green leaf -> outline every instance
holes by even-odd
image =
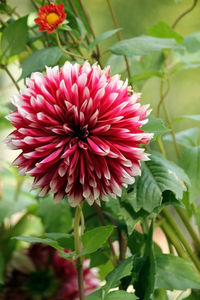
[[[60,246],[65,249],[69,249],[74,250],[74,238],[72,234],[58,233],[46,233],[45,236],[46,237],[54,240],[58,242],[59,246]]]
[[[88,231],[84,233],[81,239],[83,244],[83,248],[84,254],[89,254],[96,251],[97,250],[103,245],[111,234],[114,228],[114,226],[110,225],[106,226],[101,226]]]
[[[170,131],[170,129],[165,126],[162,120],[162,119],[154,117],[155,116],[151,116],[147,119],[149,119],[148,123],[143,126],[142,125],[142,130],[146,131],[144,132],[154,133],[154,137],[152,138],[156,139],[157,137],[162,135]]]
[[[165,39],[147,36],[140,36],[142,37],[138,37],[126,40],[120,41],[110,48],[111,52],[118,55],[124,55],[132,57],[133,56],[139,56],[146,55],[152,52],[153,51],[159,51],[163,49],[171,49],[178,48],[176,41],[173,39]]]
[[[100,289],[92,293],[85,297],[85,300],[102,300],[103,298],[102,293],[102,289]]]
[[[200,194],[200,146],[195,146],[197,147],[188,147],[182,154],[182,156],[180,162],[180,166],[183,168],[190,179],[191,185],[188,189],[189,193],[189,199],[190,203],[193,203],[198,195]]]
[[[110,30],[103,33],[92,42],[89,46],[89,52],[91,53],[97,44],[99,44],[101,41],[106,39],[112,36],[117,33],[117,32],[121,30],[119,27],[118,29]]]
[[[121,299],[126,300],[135,300],[139,299],[132,293],[129,293],[125,291],[121,290],[117,291],[114,291],[108,294],[105,298],[105,300],[123,300]]]
[[[189,288],[194,289],[200,289],[200,276],[190,263],[179,257],[167,254],[158,254],[160,255],[156,255],[157,270],[156,277],[156,288],[162,288],[168,290],[185,290]]]
[[[198,142],[199,129],[197,128],[190,128],[183,131],[177,132],[175,135],[177,143],[182,146],[186,147],[197,146]],[[173,142],[172,136],[169,134],[170,135],[165,135],[163,139],[165,141]]]
[[[67,202],[55,203],[54,203],[53,199],[48,197],[48,198],[41,199],[38,208],[37,214],[42,220],[46,232],[55,232],[64,233],[68,231],[72,228],[72,217],[70,207],[68,203]]]
[[[200,121],[200,115],[184,115],[180,116],[174,119],[173,122],[181,121],[186,119],[190,119],[196,121]]]
[[[184,39],[181,35],[176,32],[166,23],[162,21],[151,27],[146,29],[148,35],[160,38],[173,38],[179,43],[183,42],[184,40]]]
[[[162,75],[160,71],[156,70],[151,70],[141,73],[135,75],[130,78],[130,82],[132,82],[132,83],[144,80],[146,80],[153,77],[162,77]]]
[[[193,33],[185,37],[184,41],[182,45],[186,48],[187,52],[191,53],[198,52],[200,49],[200,32],[195,32],[197,33]]]
[[[152,212],[155,208],[161,205],[162,197],[162,193],[167,190],[172,191],[177,199],[181,199],[184,191],[186,190],[185,182],[189,184],[189,180],[187,176],[181,168],[174,163],[164,159],[159,153],[154,152],[150,157],[151,160],[141,164],[142,173],[141,177],[138,177],[134,186],[134,192],[129,200],[129,202],[137,213],[141,208],[148,212]]]
[[[154,221],[152,220],[149,230],[145,246],[144,259],[144,263],[140,271],[139,275],[138,280],[134,283],[135,293],[139,298],[144,300],[148,300],[150,299],[150,295],[153,293],[154,289],[155,281],[156,267],[156,263],[154,254],[153,239],[153,235]],[[145,286],[144,284],[145,281]]]
[[[1,46],[2,52],[6,57],[10,57],[19,53],[23,51],[27,42],[28,38],[27,16],[26,16],[10,23],[4,30],[2,35]]]
[[[126,66],[124,58],[124,56],[114,55],[114,54],[110,56],[106,64],[106,65],[110,66],[111,70],[111,75],[115,75],[117,73],[121,73],[125,71],[126,70]]]
[[[29,243],[40,243],[48,245],[56,249],[61,251],[62,249],[63,251],[63,248],[59,246],[57,242],[54,240],[46,238],[42,238],[26,236],[16,236],[18,237],[13,237],[13,239],[15,239]]]
[[[129,257],[129,258],[121,262],[112,272],[107,275],[106,279],[106,283],[102,288],[105,294],[107,294],[111,288],[112,288],[116,287],[119,283],[121,278],[125,277],[130,275],[131,273],[133,262],[133,257]]]
[[[28,76],[33,72],[39,71],[43,71],[45,68],[45,66],[51,66],[56,64],[62,55],[62,51],[57,47],[51,47],[53,48],[48,48],[36,51],[30,56],[22,63],[22,73],[19,79],[20,79],[24,78]]]

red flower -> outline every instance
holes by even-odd
[[[138,103],[141,94],[131,93],[126,82],[121,81],[118,75],[111,77],[108,68],[102,71],[97,64],[92,66],[86,61],[83,66],[66,62],[60,71],[58,67],[47,68],[47,75],[38,72],[32,74],[31,79],[27,79],[27,88],[13,98],[13,104],[18,108],[7,117],[16,128],[7,138],[8,145],[13,149],[22,149],[22,152],[14,162],[19,168],[20,174],[28,174],[35,177],[33,188],[41,188],[41,196],[51,191],[56,199],[61,199],[67,194],[69,202],[72,206],[77,206],[81,201],[85,200],[91,205],[94,201],[99,202],[99,197],[107,201],[107,194],[116,195],[121,195],[122,185],[126,186],[134,182],[134,177],[140,175],[140,160],[148,160],[148,156],[138,144],[147,144],[153,135],[144,132],[139,128],[146,122],[145,118],[149,115],[148,105],[142,106]]]
[[[78,285],[77,272],[73,263],[70,261],[60,257],[58,251],[51,247],[40,243],[34,243],[27,250],[23,250],[20,254],[15,256],[11,262],[8,273],[5,280],[5,284],[3,286],[3,292],[0,296],[0,300],[30,300],[34,299],[38,299],[59,300],[78,300]],[[84,258],[83,265],[84,294],[88,295],[100,286],[100,282],[98,278],[97,269],[95,268],[90,268],[90,261]],[[39,259],[41,259],[41,263],[39,266]],[[65,250],[66,253],[70,252],[69,250]],[[27,261],[29,266],[27,269]]]
[[[41,27],[39,27],[39,31],[46,31],[49,33],[51,33],[56,30],[61,23],[65,20],[66,16],[64,9],[64,5],[62,3],[58,5],[51,3],[48,5],[46,5],[42,7],[40,7],[38,14],[38,19],[37,17],[34,21]]]
[[[60,284],[56,299],[59,300],[69,299],[71,300],[78,299],[78,287],[77,272],[72,262],[61,257],[60,257],[58,252],[55,252],[55,254],[53,258],[52,265],[56,274],[57,277],[61,279],[61,284]],[[83,267],[84,289],[84,294],[87,295],[99,287],[100,281],[99,281],[96,268],[92,268],[92,269],[89,268],[90,262],[87,258],[83,262]],[[66,252],[70,252],[67,249]]]

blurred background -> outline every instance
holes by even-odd
[[[5,115],[9,113],[10,107],[10,99],[17,91],[5,71],[0,69],[0,200],[2,197],[7,201],[0,201],[0,223],[4,220],[4,224],[7,231],[5,237],[0,224],[0,238],[5,242],[4,249],[0,247],[0,268],[1,266],[1,251],[8,251],[8,259],[16,245],[15,242],[10,240],[10,237],[23,233],[23,235],[39,235],[44,232],[65,232],[71,228],[72,222],[71,212],[69,206],[64,208],[62,203],[53,204],[51,197],[47,200],[38,201],[36,205],[37,193],[29,193],[31,185],[32,179],[28,178],[22,179],[17,174],[16,169],[10,166],[11,162],[18,155],[18,151],[8,150],[3,142],[4,138],[13,130],[9,122],[4,119]],[[151,27],[162,20],[171,26],[176,18],[189,7],[193,4],[193,0],[111,0],[117,16],[123,39],[128,39],[146,34],[146,28]],[[196,50],[197,63],[188,69],[182,69],[172,76],[170,91],[166,98],[167,105],[172,119],[182,115],[200,114],[200,38],[197,52]],[[83,0],[90,17],[97,37],[102,33],[114,28],[112,20],[105,0]],[[156,114],[155,109],[160,99],[160,78],[154,77],[140,83],[136,83],[135,89],[142,92],[142,104],[150,103],[154,115]],[[184,37],[196,32],[200,32],[200,1],[194,10],[178,23],[176,31]],[[12,7],[16,7],[16,11],[22,16],[32,13],[31,14],[32,21],[36,16],[36,12],[31,0],[8,0],[7,3]],[[111,64],[111,73],[120,72],[123,67],[124,62],[123,57],[116,57],[108,51],[103,57],[103,64]],[[200,123],[192,120],[185,120],[174,124],[176,131],[180,131],[190,127],[196,127],[200,128]],[[8,67],[12,75],[16,80],[20,77],[21,69],[17,60],[11,61]],[[115,35],[101,42],[100,47],[102,53],[118,41]],[[166,241],[162,241],[159,232],[156,236],[157,243],[164,247],[164,251],[168,251]],[[165,146],[168,148],[169,158],[175,158],[173,146],[169,143],[165,142]],[[132,63],[131,69],[132,75],[136,75],[137,71]],[[4,14],[0,16],[3,21],[8,20]],[[23,80],[20,80],[18,85],[23,88]],[[47,217],[46,213],[47,208],[49,213]],[[1,270],[0,272],[0,284],[1,282]],[[122,76],[124,79],[125,75],[123,72]],[[20,201],[16,202],[20,196]],[[16,230],[11,231],[12,227]],[[66,215],[69,217],[66,221]],[[30,216],[26,217],[30,212]]]

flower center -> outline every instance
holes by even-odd
[[[47,21],[49,25],[54,25],[52,24],[56,23],[57,20],[59,20],[59,17],[56,13],[52,12],[53,13],[49,13],[46,17],[46,21]]]
[[[88,125],[84,125],[86,126],[76,128],[74,131],[75,136],[78,137],[79,140],[85,141],[88,136],[89,136]]]

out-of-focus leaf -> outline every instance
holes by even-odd
[[[124,56],[121,56],[112,54],[109,58],[106,64],[107,66],[108,64],[111,68],[111,74],[113,75],[115,74],[124,72],[126,70],[126,66],[124,58]]]
[[[153,26],[146,29],[148,35],[160,38],[173,38],[179,43],[183,42],[184,38],[170,27],[168,24],[162,21]]]
[[[196,121],[200,121],[200,115],[182,115],[184,116],[180,116],[174,119],[173,122],[181,121],[186,119],[190,119]]]
[[[45,68],[45,66],[51,66],[56,64],[62,55],[62,51],[57,47],[51,47],[53,48],[48,48],[36,51],[30,56],[22,63],[22,73],[19,79],[20,79],[24,78],[28,76],[33,72],[39,71],[43,71]]]
[[[132,57],[133,56],[139,56],[146,55],[154,51],[159,51],[163,49],[170,49],[177,48],[179,47],[174,39],[169,39],[152,37],[148,36],[140,36],[142,37],[137,37],[130,39],[121,41],[117,43],[113,46],[110,49],[111,52],[118,55],[124,55]]]
[[[142,125],[142,130],[146,131],[144,132],[154,133],[154,137],[152,138],[156,139],[157,137],[162,135],[170,131],[170,129],[165,126],[162,120],[163,119],[157,118],[152,115],[147,119],[149,119],[148,123],[143,126]]]
[[[82,239],[83,247],[84,254],[89,254],[96,251],[97,250],[103,245],[111,234],[115,226],[109,225],[105,226],[101,226],[88,231],[84,233],[81,239]]]
[[[196,52],[200,50],[200,32],[195,32],[197,33],[193,33],[185,37],[184,41],[182,45],[186,48],[187,52],[192,53]]]
[[[188,147],[182,154],[181,160],[180,161],[180,165],[184,170],[190,179],[191,183],[191,185],[188,189],[189,193],[189,199],[190,203],[194,202],[196,198],[200,193],[200,146],[197,146],[193,147]]]
[[[175,133],[177,143],[185,147],[197,146],[198,142],[199,129],[197,128],[190,128],[183,131]],[[172,136],[170,135],[165,135],[163,139],[164,141],[168,141],[173,142]]]
[[[159,254],[161,255],[156,255],[157,272],[156,273],[156,285],[155,283],[156,288],[162,288],[168,290],[185,290],[189,288],[198,289],[200,289],[200,276],[190,263],[179,257],[167,254]]]
[[[65,202],[58,203],[54,203],[53,199],[51,198],[40,199],[40,203],[39,205],[37,214],[42,220],[46,232],[55,232],[64,233],[68,231],[72,228],[72,218],[69,204]]]
[[[4,30],[2,35],[1,46],[2,53],[7,57],[10,57],[23,51],[27,42],[28,38],[27,16],[26,16],[10,23]]]
[[[146,80],[153,77],[161,77],[162,75],[160,71],[154,70],[151,70],[141,73],[135,75],[130,78],[130,82],[134,83],[135,82],[139,81]]]
[[[118,31],[122,29],[119,28],[118,29],[110,30],[103,33],[92,42],[89,46],[89,51],[92,52],[96,45],[100,43],[102,41],[112,36],[118,32]]]

